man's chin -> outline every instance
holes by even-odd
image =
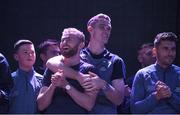
[[[167,62],[166,65],[167,67],[171,65],[173,62],[171,61]]]
[[[66,54],[62,54],[65,58],[69,58],[73,56],[74,55]]]

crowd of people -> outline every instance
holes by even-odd
[[[176,45],[178,38],[173,32],[164,32],[157,34],[154,40],[154,43],[147,43],[142,45],[139,49],[137,59],[141,65],[141,67],[136,74],[130,77],[126,77],[126,67],[122,58],[117,55],[110,52],[106,47],[109,41],[112,27],[110,18],[108,15],[100,13],[92,17],[87,24],[87,31],[89,32],[90,36],[87,46],[85,46],[85,36],[83,32],[73,27],[65,28],[59,41],[52,39],[45,40],[38,46],[38,55],[42,62],[41,65],[35,66],[37,52],[35,50],[34,45],[29,39],[22,39],[17,41],[14,45],[14,49],[13,56],[18,65],[17,71],[12,72],[6,59],[3,54],[0,53],[0,113],[21,114],[92,114],[141,114],[176,114],[180,113],[180,68],[172,63],[176,57]]]

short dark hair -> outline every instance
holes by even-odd
[[[58,40],[52,39],[48,39],[46,40],[41,43],[40,44],[38,47],[38,51],[41,55],[41,53],[46,53],[47,50],[49,46],[56,45],[58,46],[59,44]]]
[[[152,43],[145,43],[141,45],[140,49],[152,47],[154,47],[154,44]]]
[[[152,43],[145,43],[143,44],[139,47],[138,52],[143,49],[146,48],[153,48],[154,46],[154,44]]]
[[[169,41],[172,41],[176,43],[178,39],[177,38],[176,34],[175,34],[172,32],[163,32],[158,34],[157,34],[154,41],[154,46],[157,47],[160,45],[161,41],[167,41],[165,40]]]
[[[22,40],[17,40],[19,41],[15,42],[14,47],[14,54],[15,52],[16,54],[19,49],[19,47],[25,44],[33,44],[30,40],[24,39],[20,39]]]

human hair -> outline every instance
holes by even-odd
[[[60,38],[64,38],[72,36],[70,35],[78,37],[81,41],[81,42],[85,42],[85,35],[83,34],[84,33],[79,30],[75,28],[65,28],[62,33],[62,37]]]
[[[53,39],[48,39],[39,44],[38,48],[38,52],[39,54],[43,53],[47,53],[46,52],[49,46],[56,45],[57,45],[58,47],[59,43],[57,40]]]
[[[88,21],[87,26],[88,28],[88,26],[92,26],[93,27],[97,22],[102,21],[107,21],[110,25],[111,21],[111,20],[109,16],[105,14],[101,13],[99,14],[98,14],[94,16]]]
[[[145,43],[141,45],[140,49],[152,47],[154,47],[154,44],[152,43]]]
[[[20,49],[18,48],[25,44],[33,44],[30,40],[24,39],[20,39],[22,40],[17,40],[19,41],[15,42],[14,47],[14,53],[18,53],[16,52]]]
[[[161,41],[171,41],[176,43],[177,42],[177,38],[176,34],[175,34],[172,32],[164,32],[157,34],[154,41],[154,45],[156,48],[160,45]]]

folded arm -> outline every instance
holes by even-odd
[[[116,105],[120,105],[122,103],[124,96],[124,83],[123,79],[116,79],[112,81],[112,85],[107,83],[106,81],[100,78],[96,74],[89,72],[89,75],[90,73],[92,77],[90,78],[85,79],[82,85],[85,90],[88,91],[103,90],[103,91],[105,94],[107,98],[108,99],[113,103]]]
[[[39,94],[37,98],[38,108],[41,112],[42,111],[47,108],[50,104],[52,100],[53,95],[55,90],[55,87],[52,83],[49,87],[45,86],[43,86],[40,90]]]
[[[90,111],[93,107],[95,103],[97,92],[93,91],[95,92],[83,92],[85,93],[80,92],[73,87],[71,85],[71,89],[69,90],[67,90],[67,92],[76,103],[87,110]]]
[[[52,76],[51,81],[54,84],[56,84],[56,86],[62,88],[66,90],[66,91],[71,97],[75,102],[83,108],[84,108],[89,111],[92,109],[95,103],[96,96],[97,92],[93,91],[95,92],[81,92],[79,91],[70,84],[69,83],[66,79],[63,73],[63,71],[59,71],[57,72]],[[66,89],[67,86],[69,86],[69,89]]]
[[[67,66],[62,63],[64,62],[61,62],[62,58],[62,56],[57,56],[59,57],[55,57],[48,60],[46,64],[46,67],[55,73],[56,72],[60,70],[58,69],[63,70],[65,76],[69,78],[79,80],[77,81],[81,84],[82,83],[85,76],[85,75],[80,72],[78,72],[69,67],[67,67]]]

